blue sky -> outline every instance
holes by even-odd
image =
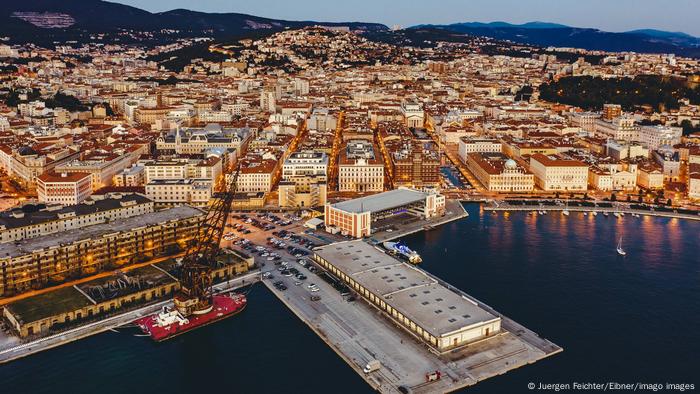
[[[293,20],[350,21],[381,22],[390,26],[396,24],[407,26],[424,23],[447,23],[471,21],[480,21],[484,22],[500,20],[515,23],[521,23],[535,20],[560,23],[580,27],[592,27],[610,31],[624,31],[641,28],[653,28],[670,31],[681,31],[700,37],[700,0],[694,0],[340,0],[144,0],[110,0],[155,12],[181,8],[210,12],[237,12],[273,18]]]

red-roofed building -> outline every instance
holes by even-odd
[[[74,205],[80,203],[92,194],[91,173],[74,172],[72,173],[63,173],[59,174],[51,173],[46,173],[37,177],[37,188],[38,198],[40,202],[49,203],[56,203],[64,205]]]

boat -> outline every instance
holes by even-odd
[[[418,253],[412,250],[405,245],[400,242],[384,242],[383,244],[384,248],[392,254],[401,257],[405,259],[409,262],[413,264],[418,264],[422,262],[422,259]]]
[[[583,212],[583,216],[588,216],[588,213],[587,212]]]
[[[593,211],[591,212],[592,216],[597,216],[598,212],[597,211]]]
[[[622,256],[624,256],[626,255],[626,251],[622,248],[622,237],[620,237],[617,248],[616,249],[618,254]]]
[[[568,204],[568,200],[567,200],[565,208],[562,212],[563,215],[568,216],[569,216]]]
[[[195,313],[186,317],[184,316],[175,308],[164,306],[160,312],[155,314],[138,319],[134,323],[138,325],[142,331],[156,341],[161,342],[193,330],[238,314],[244,309],[247,303],[246,295],[241,294],[234,294],[230,295],[212,295],[211,308],[201,313]]]
[[[607,212],[603,212],[603,215],[606,217],[610,216],[609,215],[609,213]]]

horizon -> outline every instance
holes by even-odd
[[[380,23],[390,27],[398,25],[408,27],[423,24],[446,24],[470,22],[490,23],[500,21],[515,24],[534,22],[556,23],[579,28],[592,28],[610,32],[625,32],[633,30],[648,29],[685,33],[700,38],[700,27],[695,20],[695,15],[700,14],[700,3],[692,0],[673,0],[661,3],[651,0],[618,0],[614,2],[603,0],[592,0],[582,3],[569,0],[529,0],[526,7],[519,0],[473,0],[469,1],[451,0],[441,0],[441,7],[415,0],[408,0],[398,3],[392,0],[358,0],[352,3],[333,4],[332,9],[328,9],[327,3],[317,0],[297,0],[293,4],[280,0],[268,0],[244,1],[233,4],[225,0],[201,0],[195,4],[185,0],[110,0],[115,2],[154,12],[161,12],[177,9],[214,13],[238,13],[283,20],[310,20],[322,22],[355,22]],[[463,17],[456,19],[453,15],[463,13]]]

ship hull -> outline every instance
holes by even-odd
[[[222,320],[235,315],[244,310],[247,303],[246,297],[242,296],[235,298],[219,295],[213,296],[213,307],[211,311],[200,315],[192,315],[187,318],[188,322],[184,324],[180,324],[176,322],[167,326],[160,326],[156,323],[157,314],[144,317],[135,321],[138,326],[156,342],[160,342],[168,340],[191,331]]]

